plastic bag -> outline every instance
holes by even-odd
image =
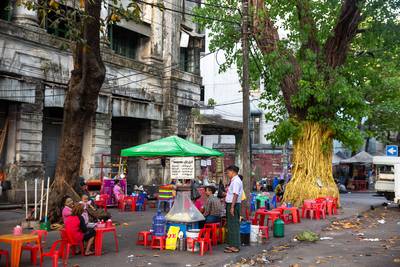
[[[222,181],[222,179],[221,179],[218,186],[218,190],[217,197],[220,198],[224,198],[224,194],[222,194],[226,192],[225,187]]]
[[[191,185],[191,200],[194,201],[200,198],[201,196],[197,189],[197,187],[198,187],[196,182],[193,182]]]

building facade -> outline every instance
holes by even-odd
[[[102,155],[119,155],[121,149],[174,134],[188,138],[192,136],[193,109],[199,105],[201,81],[199,63],[203,39],[196,24],[193,23],[190,10],[198,4],[194,1],[165,1],[164,9],[158,8],[156,0],[141,1],[141,22],[122,21],[105,30],[106,34],[102,34],[102,57],[106,67],[106,78],[98,98],[98,108],[95,116],[89,125],[82,125],[85,131],[80,174],[87,179],[99,178]],[[52,28],[51,22],[39,27],[39,12],[13,5],[13,1],[3,0],[0,5],[0,129],[5,132],[4,141],[0,151],[0,170],[11,184],[11,190],[7,191],[8,201],[19,201],[23,195],[23,184],[26,179],[31,185],[34,178],[53,177],[61,138],[64,99],[68,82],[73,65],[69,42],[65,37],[65,27],[61,26]],[[128,184],[147,184],[158,183],[161,176],[160,160],[128,159]],[[103,7],[102,16],[106,17],[110,9]],[[62,8],[73,8],[73,6],[66,6]],[[123,0],[123,4],[130,2]]]

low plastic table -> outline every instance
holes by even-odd
[[[15,235],[11,234],[7,234],[5,235],[1,235],[0,238],[0,242],[4,243],[8,243],[11,244],[11,267],[18,267],[20,263],[21,252],[22,246],[24,243],[31,242],[36,242],[39,247],[39,252],[40,250],[40,246],[41,246],[39,237],[38,235],[30,234]]]
[[[95,255],[97,256],[101,256],[102,250],[103,238],[103,234],[106,233],[111,232],[114,234],[114,238],[116,247],[116,251],[118,254],[118,241],[116,232],[116,228],[113,226],[111,227],[98,228],[96,227],[95,229],[96,233],[95,240]]]

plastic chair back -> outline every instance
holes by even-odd
[[[46,242],[47,238],[47,236],[48,232],[45,230],[34,230],[30,233],[35,234],[37,234],[39,237],[40,242],[43,243],[41,242]]]
[[[205,228],[201,229],[198,236],[198,240],[206,240],[210,239],[211,233],[211,228]]]
[[[315,201],[315,202],[319,203],[323,203],[326,202],[326,198],[324,197],[318,197],[320,198],[316,198]]]

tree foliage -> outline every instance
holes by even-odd
[[[299,134],[302,122],[310,121],[329,126],[335,138],[351,148],[356,149],[361,145],[364,137],[358,127],[366,118],[372,129],[379,129],[381,117],[389,114],[398,115],[398,102],[400,63],[399,57],[400,47],[400,23],[399,19],[400,1],[368,0],[345,0],[341,1],[323,0],[260,0],[251,2],[252,32],[251,51],[251,79],[254,86],[261,77],[265,82],[265,89],[262,95],[262,106],[267,112],[267,119],[276,123],[275,131],[267,136],[274,144],[282,144]],[[221,66],[221,72],[235,63],[240,71],[241,62],[240,35],[239,26],[241,17],[239,0],[208,0],[196,12],[201,15],[219,19],[198,19],[199,23],[210,31],[210,51],[224,50],[226,61]],[[396,96],[392,104],[390,96]],[[393,127],[388,124],[384,127]]]

